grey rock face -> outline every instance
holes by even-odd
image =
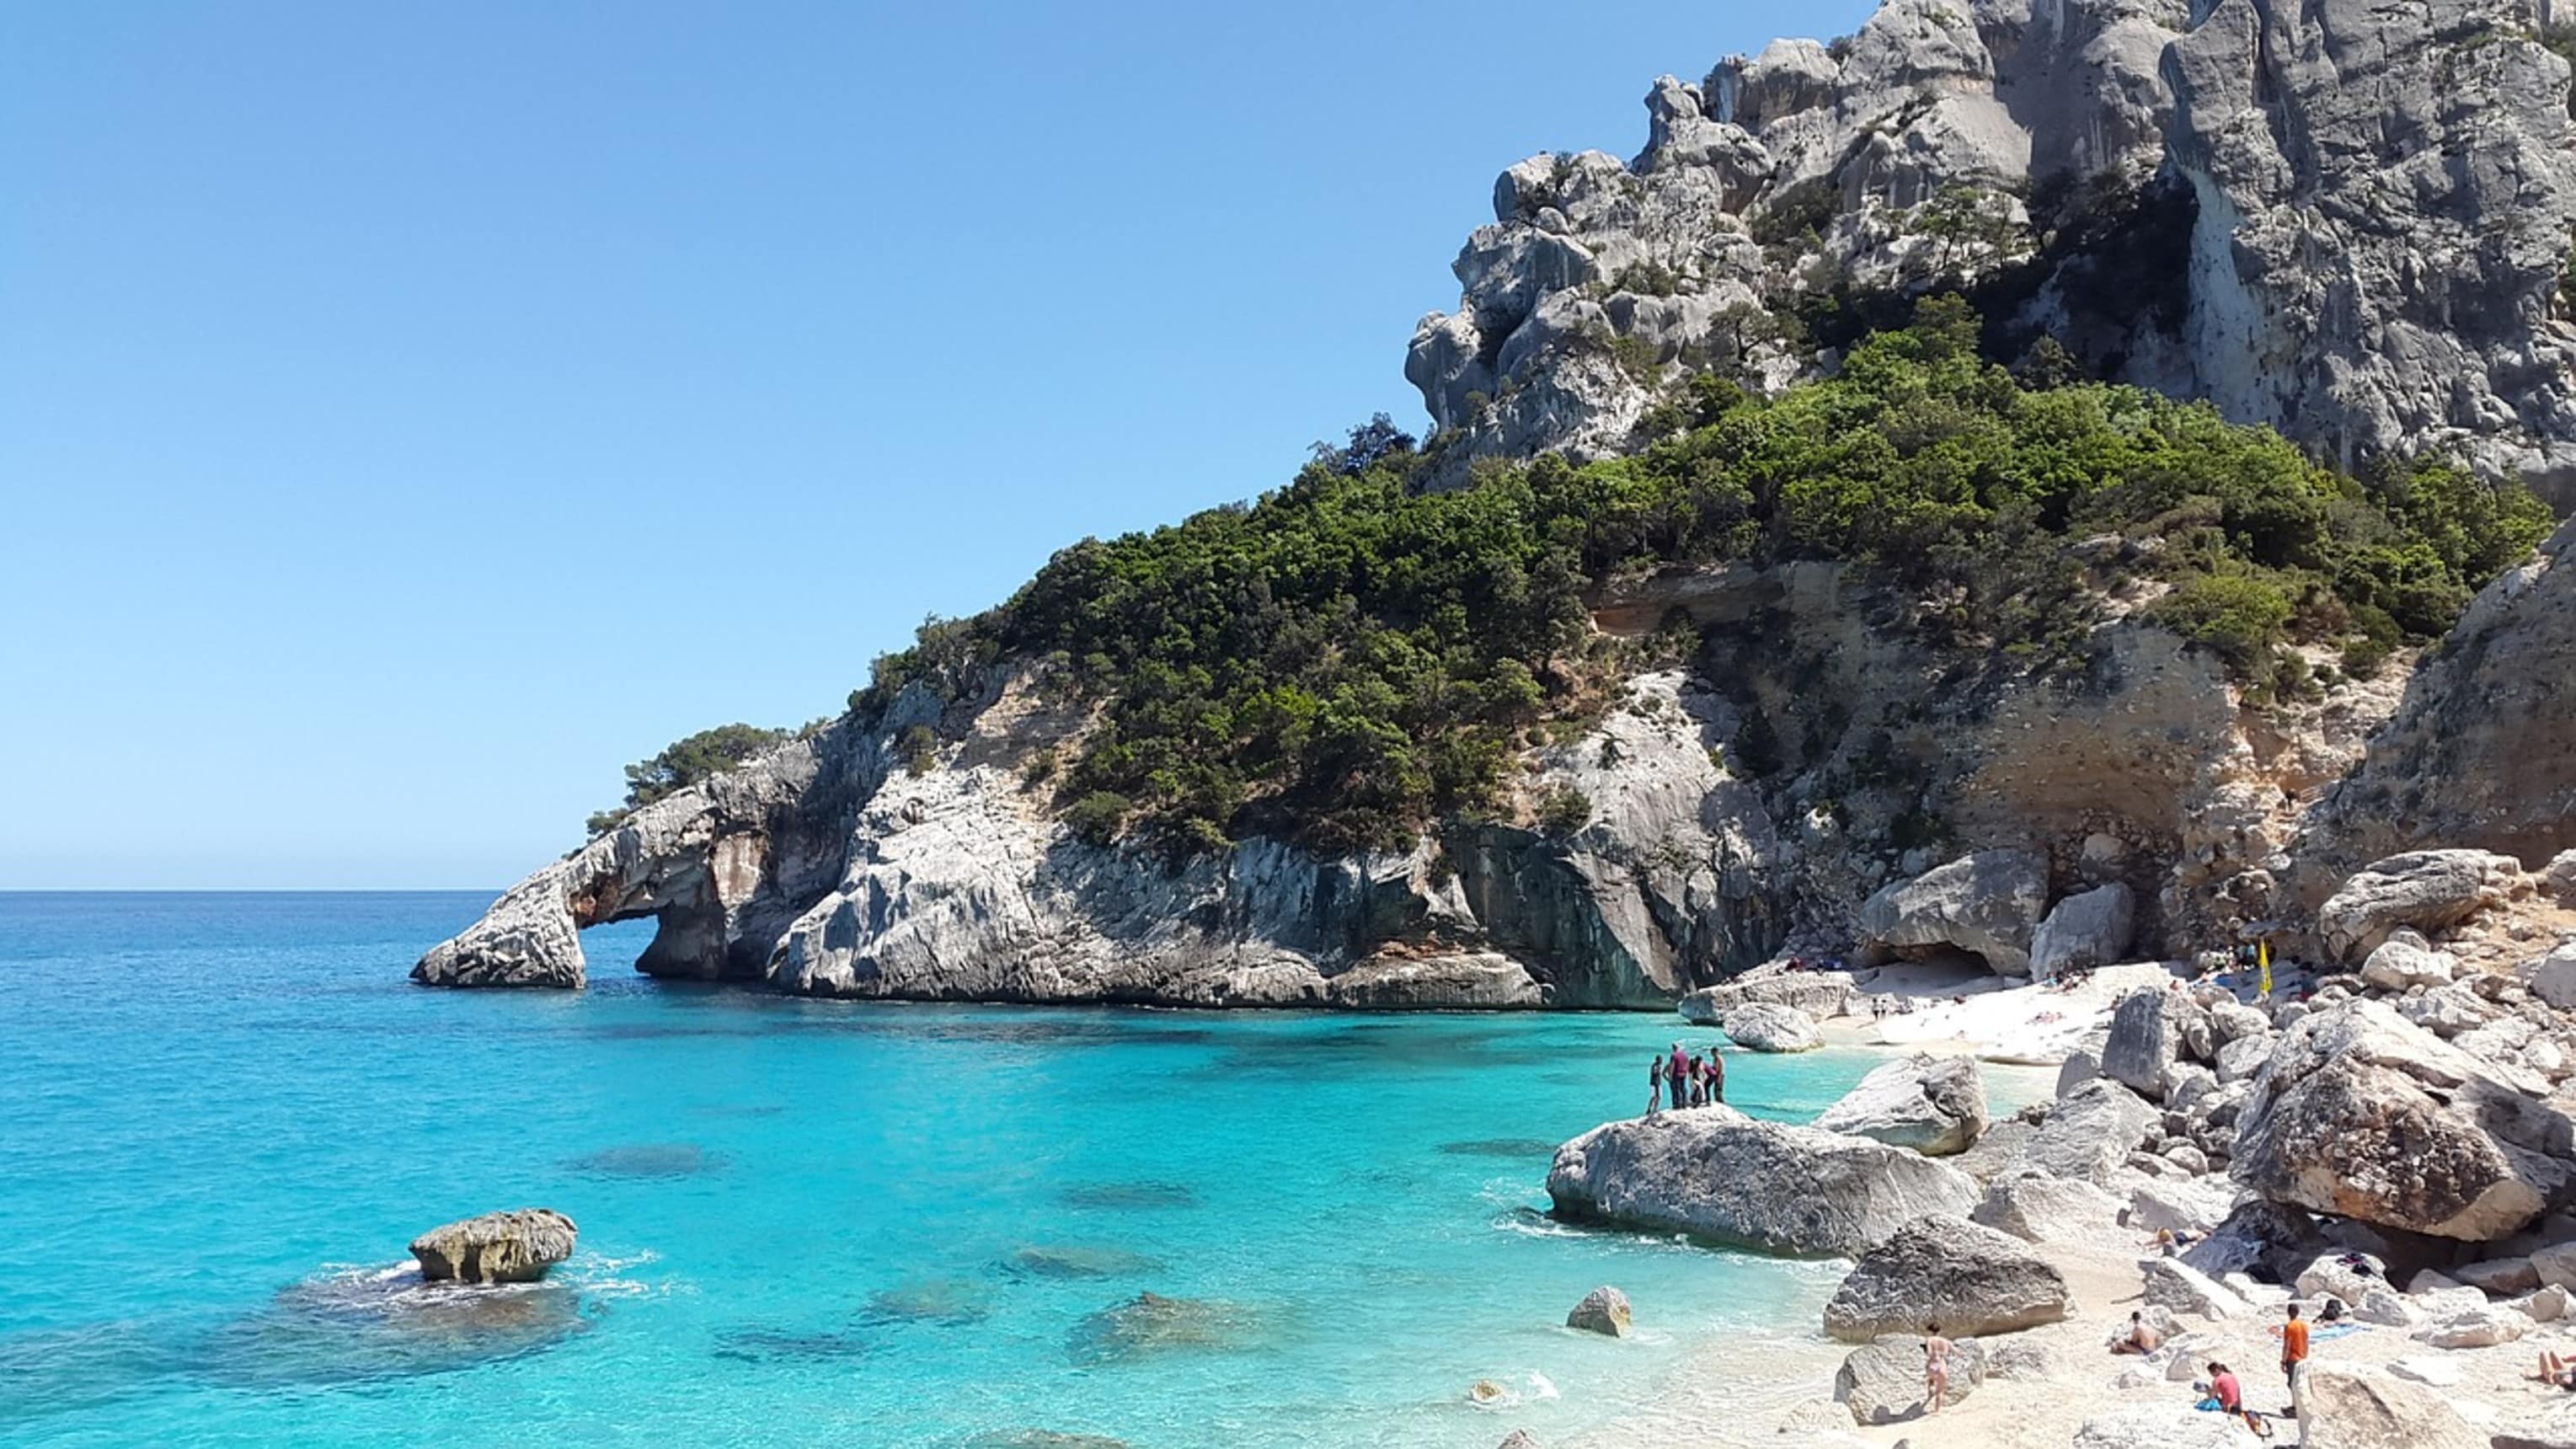
[[[1856,1344],[1937,1321],[1949,1336],[2004,1333],[2058,1321],[2072,1314],[2072,1296],[2063,1274],[2017,1238],[1956,1216],[1928,1215],[1906,1224],[1863,1256],[1826,1305],[1822,1320],[1828,1336]]]
[[[1753,1001],[1727,1011],[1722,1027],[1731,1041],[1750,1050],[1768,1053],[1795,1053],[1818,1049],[1824,1041],[1814,1021],[1797,1008]]]
[[[2302,1370],[2293,1387],[2304,1449],[2487,1449],[2490,1437],[2461,1418],[2445,1394],[2381,1369],[2322,1361]]]
[[[2456,970],[2457,960],[2448,953],[2433,950],[2423,937],[2412,929],[2400,928],[2369,953],[2359,973],[2367,984],[2400,994],[2416,986],[2436,986],[2449,984]]]
[[[525,1209],[485,1214],[432,1229],[414,1240],[409,1246],[425,1280],[476,1283],[536,1282],[552,1266],[570,1257],[578,1232],[571,1218],[549,1209]]]
[[[2407,1231],[2480,1242],[2505,1237],[2532,1222],[2569,1183],[2572,1124],[2560,1107],[2528,1097],[2495,1077],[2494,1069],[2373,1002],[2349,1002],[2309,1015],[2284,1034],[2240,1115],[2232,1171],[2238,1180],[2271,1199]]]
[[[2473,849],[2444,849],[2412,852],[2380,860],[2352,876],[2319,910],[2318,929],[2328,949],[2349,960],[2367,956],[2401,928],[2429,931],[2448,927],[2505,898],[2522,880],[2521,864],[2511,857]]]
[[[1685,1018],[1701,1025],[1716,1025],[1732,1008],[1754,1002],[1792,1007],[1820,1020],[1844,1014],[1854,990],[1850,977],[1838,972],[1785,972],[1754,974],[1694,990],[1684,995],[1677,1006]]]
[[[2257,0],[1889,1],[1836,53],[1800,40],[1725,59],[1696,87],[1666,76],[1648,94],[1649,144],[1628,166],[1598,151],[1520,162],[1495,187],[1495,225],[1479,229],[1458,258],[1459,308],[1423,319],[1405,366],[1456,460],[1562,451],[1578,463],[1630,445],[1659,379],[1612,363],[1613,339],[1644,341],[1659,367],[1685,351],[1713,355],[1762,385],[1812,369],[1817,361],[1743,325],[1747,307],[1784,304],[1831,278],[1902,292],[1955,272],[1974,282],[2030,255],[2023,195],[2162,175],[2171,182],[2119,230],[2169,229],[2170,251],[2144,263],[2174,294],[2162,307],[2125,295],[2098,313],[2079,299],[2099,283],[2091,256],[2057,257],[2021,318],[2143,385],[2214,400],[2233,420],[2271,423],[2318,452],[2344,460],[2454,446],[2484,469],[2576,488],[2576,344],[2552,304],[2576,213],[2576,142],[2566,112],[2567,67],[2536,42],[2542,0],[2445,0],[2404,8],[2363,0],[2286,7]],[[2007,241],[1932,244],[1921,208],[1965,196],[1990,213]],[[1750,231],[1812,224],[1812,241],[1767,252]]]
[[[2135,894],[2127,885],[2116,882],[2068,896],[2052,908],[2035,933],[2031,949],[2032,975],[2044,981],[2070,969],[2115,964],[2123,959],[2134,938]]]
[[[2018,976],[2030,973],[2030,944],[2045,904],[2046,861],[2030,851],[1998,850],[1970,854],[1911,880],[1890,885],[1872,896],[1862,907],[1857,926],[1866,946],[1887,950],[1948,946],[1978,955],[1998,974]]]
[[[2251,1305],[2234,1292],[2180,1260],[2171,1258],[2152,1258],[2143,1261],[2144,1302],[2173,1312],[2191,1314],[2214,1320],[2240,1318],[2251,1312]]]
[[[2123,1406],[2086,1419],[2074,1438],[2073,1449],[2243,1449],[2254,1440],[2240,1426],[2222,1415],[2199,1412],[2184,1402],[2152,1405]]]
[[[1723,1106],[1664,1113],[1654,1118],[1604,1124],[1558,1149],[1547,1187],[1557,1213],[1571,1218],[1694,1236],[1714,1242],[1794,1255],[1854,1254],[1882,1240],[1907,1221],[1928,1212],[1966,1213],[1979,1199],[1976,1182],[1949,1166],[1880,1143],[1753,1119]]]
[[[2102,1061],[2102,1074],[2149,1097],[2162,1098],[2167,1075],[2177,1062],[2181,1035],[2175,1009],[2178,993],[2168,990],[2147,989],[2132,992],[2117,1003]]]
[[[2026,1169],[1996,1178],[1973,1213],[1972,1220],[2032,1243],[2099,1241],[2115,1231],[2121,1204],[2107,1192],[2088,1181],[2065,1179]]]
[[[1768,955],[1778,940],[1759,873],[1777,847],[1759,810],[1729,810],[1736,786],[1711,757],[1713,699],[1675,672],[1632,680],[1634,706],[1542,761],[1544,778],[1584,790],[1595,818],[1570,841],[1502,825],[1462,826],[1409,852],[1324,855],[1259,837],[1174,869],[1157,849],[1089,844],[1054,822],[1047,798],[1023,783],[1018,765],[1080,724],[1040,704],[1021,675],[997,680],[983,696],[946,705],[909,689],[877,719],[848,719],[640,811],[614,831],[514,887],[474,926],[428,953],[412,974],[429,985],[582,985],[580,928],[651,915],[662,927],[638,967],[652,974],[755,981],[789,993],[851,997],[1405,1009],[1646,1006],[1667,1003],[1694,982]],[[942,745],[927,769],[913,771],[896,741],[913,726],[935,727]]]
[[[2152,1106],[2115,1081],[2098,1078],[2061,1097],[2022,1153],[2021,1164],[2060,1178],[2107,1186],[2141,1145],[2160,1115]]]
[[[1814,1124],[1819,1130],[1867,1138],[1935,1157],[1967,1151],[1984,1132],[1989,1118],[1983,1079],[1974,1058],[1918,1053],[1873,1069],[1847,1094],[1824,1112]]]

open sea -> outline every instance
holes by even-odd
[[[844,1004],[654,983],[630,974],[648,922],[588,933],[593,985],[585,994],[426,991],[404,980],[418,953],[475,918],[485,894],[0,894],[0,1444],[1079,1446],[1398,1446],[1487,1449],[1517,1426],[1551,1444],[1649,1413],[1685,1364],[1812,1341],[1835,1265],[1773,1261],[1551,1223],[1543,1187],[1554,1143],[1642,1107],[1650,1052],[1714,1036],[1664,1015],[1357,1016]],[[580,1224],[579,1253],[541,1287],[460,1295],[407,1282],[408,1240],[445,1220],[520,1205],[560,1208]],[[1730,1055],[1730,1098],[1755,1113],[1806,1121],[1874,1064],[1869,1054],[1830,1051],[1793,1058]],[[1580,1295],[1605,1282],[1631,1294],[1641,1335],[1613,1342],[1559,1326]],[[1502,1410],[1468,1403],[1479,1379],[1509,1391]]]

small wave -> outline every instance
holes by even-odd
[[[1545,1374],[1534,1371],[1527,1376],[1532,1397],[1542,1400],[1550,1400],[1560,1398],[1561,1394],[1557,1386]]]
[[[1523,1209],[1513,1213],[1501,1215],[1493,1220],[1492,1225],[1497,1230],[1533,1237],[1570,1239],[1591,1236],[1586,1231],[1575,1226],[1550,1219],[1531,1210]]]

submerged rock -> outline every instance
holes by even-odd
[[[1729,1107],[1719,1106],[1606,1124],[1560,1147],[1548,1179],[1548,1191],[1560,1217],[1692,1235],[1709,1241],[1779,1253],[1813,1255],[1857,1253],[1883,1240],[1906,1222],[1927,1212],[1966,1213],[1980,1197],[1976,1181],[1950,1166],[1870,1140],[1752,1119]]]
[[[1982,1074],[1974,1058],[1918,1053],[1873,1069],[1853,1089],[1822,1114],[1814,1124],[1820,1130],[1867,1138],[1934,1156],[1961,1153],[1976,1142],[1988,1125],[1987,1106]]]
[[[424,1279],[434,1282],[452,1279],[468,1283],[510,1283],[534,1281],[572,1254],[578,1229],[569,1217],[549,1209],[523,1209],[481,1215],[432,1229],[409,1244]]]
[[[1822,1310],[1827,1335],[1845,1342],[1869,1342],[1882,1335],[1936,1321],[1951,1336],[2005,1333],[2066,1319],[2072,1312],[2072,1294],[2062,1273],[2016,1238],[1958,1217],[1932,1214],[1912,1220],[1863,1255]]]
[[[1173,1353],[1237,1351],[1253,1346],[1261,1329],[1258,1315],[1243,1306],[1222,1301],[1176,1298],[1145,1291],[1130,1300],[1085,1317],[1069,1336],[1069,1352],[1077,1364],[1098,1365],[1125,1362]]]
[[[662,1143],[611,1148],[565,1160],[562,1165],[569,1171],[594,1176],[643,1179],[679,1178],[721,1171],[727,1159],[691,1143]]]
[[[299,1283],[279,1292],[266,1306],[215,1332],[188,1357],[191,1366],[220,1382],[255,1386],[352,1383],[446,1372],[540,1351],[581,1332],[589,1325],[579,1295],[567,1285],[526,1283],[493,1286],[427,1281],[408,1270],[340,1274]]]
[[[1160,1270],[1161,1260],[1118,1248],[1089,1245],[1033,1245],[1016,1250],[1005,1263],[1010,1272],[1030,1276],[1065,1279],[1079,1279],[1130,1276]]]
[[[990,1316],[992,1291],[988,1285],[970,1279],[944,1278],[918,1281],[878,1290],[868,1297],[864,1317],[870,1322],[883,1324],[913,1322],[961,1328],[981,1321]]]

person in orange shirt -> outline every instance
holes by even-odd
[[[2287,1319],[2282,1330],[2282,1371],[2294,1391],[2298,1369],[2309,1354],[2309,1325],[2302,1319],[2299,1306],[2293,1302],[2287,1309]]]

